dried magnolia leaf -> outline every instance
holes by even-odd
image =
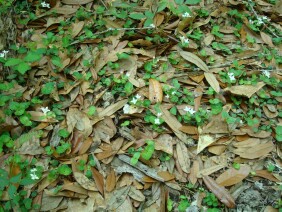
[[[154,79],[149,79],[149,98],[152,104],[154,104],[158,102],[162,102],[163,98],[163,93],[162,88],[160,82]]]
[[[216,78],[214,74],[212,73],[205,72],[204,75],[207,81],[210,85],[215,91],[215,92],[219,93],[220,92],[220,88],[219,83]]]
[[[247,165],[240,165],[240,169],[238,170],[233,168],[233,167],[227,170],[220,175],[216,180],[217,183],[222,186],[230,186],[236,184],[240,182],[248,176],[251,170],[251,168]]]
[[[234,208],[235,206],[235,202],[233,198],[230,194],[224,187],[217,184],[211,177],[207,176],[203,176],[203,180],[208,189],[224,204],[229,208]]]
[[[84,188],[88,190],[94,191],[98,191],[96,184],[95,185],[94,181],[89,180],[85,175],[79,172],[74,172],[74,174],[73,174],[76,181]]]
[[[210,72],[208,67],[207,66],[199,57],[192,53],[184,51],[179,51],[180,55],[186,60],[194,64],[206,72]]]
[[[103,197],[104,193],[104,179],[102,174],[100,173],[99,172],[99,171],[92,167],[91,166],[92,175],[95,181],[95,183],[99,191],[102,195]]]
[[[189,156],[188,151],[184,143],[182,142],[178,142],[176,145],[177,159],[179,163],[181,168],[185,173],[189,173],[190,171],[190,160]]]
[[[241,96],[245,96],[249,98],[255,93],[261,89],[265,84],[264,82],[259,82],[255,85],[241,85],[228,87],[223,90],[225,91],[229,91],[233,94]]]

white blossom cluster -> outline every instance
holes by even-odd
[[[6,55],[7,55],[9,51],[7,50],[3,50],[0,54],[1,59],[2,58],[6,57]]]
[[[42,7],[45,8],[50,8],[50,4],[45,2],[44,0],[41,4]]]

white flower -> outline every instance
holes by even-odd
[[[150,24],[149,26],[150,28],[154,28],[157,27],[153,24]]]
[[[136,94],[135,98],[138,99],[142,98],[141,97],[141,95],[137,94]]]
[[[169,99],[171,97],[167,94],[165,97]]]
[[[40,178],[34,173],[38,170],[35,168],[34,168],[30,170],[31,174],[30,172],[30,176],[32,180],[36,180]]]
[[[162,114],[163,113],[157,113],[157,117],[160,117]]]
[[[0,53],[0,57],[3,57],[1,58],[5,57],[6,57],[6,56],[9,51],[8,50],[4,50]]]
[[[257,20],[257,23],[260,25],[264,23],[264,20],[263,19],[259,17]]]
[[[188,12],[184,12],[186,13],[182,14],[182,17],[185,18],[191,17],[191,16]]]
[[[129,104],[125,104],[123,108],[123,110],[124,114],[128,114],[130,109],[130,105]]]
[[[158,118],[156,118],[154,122],[155,124],[159,125],[160,123],[160,119]]]
[[[126,76],[129,77],[130,75],[129,71],[128,73],[127,71]]]
[[[184,111],[191,113],[189,114],[194,114],[196,111],[193,109],[186,106],[184,109]]]
[[[189,39],[183,36],[181,36],[180,39],[182,44],[184,45],[185,44],[189,44]]]
[[[48,107],[44,107],[46,108],[42,107],[40,108],[45,115],[50,111]]]
[[[39,178],[35,173],[31,173],[30,176],[32,180],[38,180]]]
[[[264,70],[262,71],[264,75],[268,78],[270,78],[270,72],[268,70]]]
[[[41,3],[41,6],[46,8],[50,8],[50,4],[49,4],[44,1],[44,2]]]
[[[136,104],[138,100],[137,98],[133,98],[131,101],[131,103]]]
[[[236,80],[234,75],[235,74],[230,72],[229,71],[228,76],[231,81]]]
[[[262,20],[269,21],[269,18],[265,16],[261,17]]]

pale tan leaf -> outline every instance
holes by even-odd
[[[209,73],[205,72],[204,75],[207,81],[210,85],[215,91],[215,92],[219,93],[220,92],[220,88],[219,83],[216,78],[214,74],[213,73]]]
[[[84,22],[82,21],[75,23],[72,24],[72,32],[71,34],[72,38],[76,37],[81,31],[82,30],[84,26]]]
[[[251,170],[251,168],[247,165],[242,164],[241,166],[240,164],[240,169],[238,170],[233,168],[233,167],[227,170],[220,175],[216,180],[217,183],[222,186],[230,186],[236,184],[240,182],[248,176]]]
[[[192,53],[184,51],[179,51],[180,55],[186,60],[194,64],[206,72],[209,72],[209,68],[207,66],[199,57]]]
[[[149,79],[149,98],[152,104],[154,104],[158,102],[162,102],[163,98],[163,93],[162,88],[160,82],[154,79]]]
[[[176,145],[177,158],[181,168],[185,173],[189,173],[190,171],[190,160],[189,156],[188,151],[184,143],[182,142],[178,142]]]
[[[203,176],[203,179],[205,184],[210,191],[224,204],[229,208],[234,208],[235,206],[235,202],[233,198],[230,194],[224,187],[217,184],[211,177],[207,176]]]
[[[264,82],[259,82],[255,85],[241,85],[228,87],[223,90],[225,91],[229,91],[233,94],[241,96],[245,96],[249,98],[255,93],[261,89],[265,84]]]
[[[62,3],[67,4],[74,5],[78,4],[76,5],[81,5],[89,3],[95,1],[93,0],[62,0]]]
[[[73,174],[76,181],[84,188],[88,190],[94,191],[98,191],[96,184],[85,176],[85,175],[79,172],[74,172],[74,174]]]
[[[260,31],[260,33],[261,37],[264,42],[265,43],[271,47],[275,47],[274,46],[272,42],[272,38],[268,35],[262,31]]]

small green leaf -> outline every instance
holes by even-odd
[[[72,170],[68,165],[64,164],[60,166],[59,165],[58,172],[60,174],[66,176],[70,175],[72,172]]]
[[[186,0],[186,2],[184,3],[192,5],[197,4],[201,2],[201,0]]]
[[[15,67],[16,70],[22,74],[23,74],[27,73],[25,72],[31,69],[30,65],[24,62],[23,62],[19,64]]]
[[[58,133],[59,136],[65,138],[66,138],[71,134],[65,129],[60,129]]]
[[[87,115],[88,113],[89,116],[93,116],[94,115],[96,111],[96,107],[94,106],[90,106],[88,109]]]
[[[42,94],[51,94],[54,89],[54,87],[55,83],[53,82],[49,82],[45,84],[44,84],[41,89]]]
[[[14,58],[9,58],[5,64],[5,66],[14,66],[19,64],[23,62],[22,59]]]
[[[134,12],[136,13],[132,13],[128,16],[131,18],[136,20],[140,20],[144,18],[146,18],[146,16],[142,13],[138,13]]]
[[[28,62],[32,62],[39,61],[42,57],[42,55],[35,52],[30,52],[24,57],[24,61]]]
[[[20,117],[20,122],[25,126],[31,126],[32,124],[32,123],[29,118],[28,116],[24,115]]]

